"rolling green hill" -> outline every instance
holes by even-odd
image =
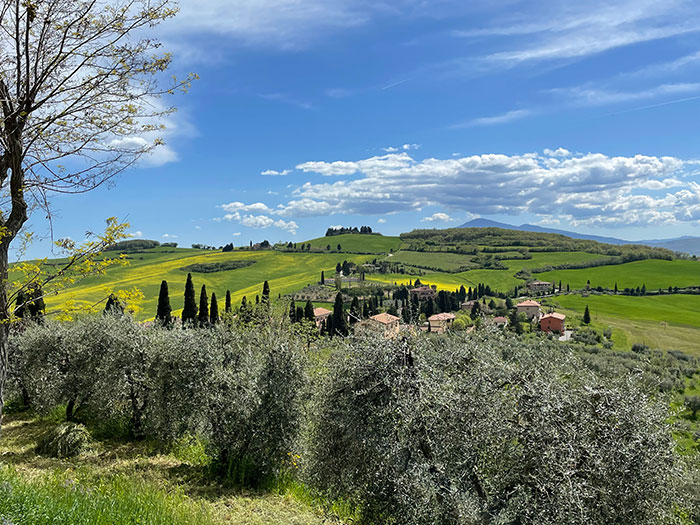
[[[317,283],[323,270],[332,279],[337,263],[347,260],[358,265],[375,260],[388,268],[389,273],[367,273],[366,281],[388,284],[407,284],[416,280],[448,290],[485,284],[497,291],[507,292],[526,283],[522,270],[531,271],[530,278],[569,285],[572,290],[584,289],[589,279],[593,288],[600,286],[612,289],[616,282],[620,290],[645,285],[648,291],[677,287],[700,286],[700,261],[678,259],[666,260],[669,252],[650,252],[644,256],[661,256],[665,259],[649,259],[619,264],[621,255],[615,247],[593,243],[570,243],[560,236],[538,240],[535,234],[528,234],[533,246],[514,245],[514,236],[485,228],[482,238],[472,231],[468,231],[469,248],[459,244],[465,237],[459,232],[436,230],[436,237],[425,231],[419,232],[420,251],[415,251],[415,238],[404,235],[400,238],[377,235],[349,234],[313,239],[301,244],[311,244],[313,251],[258,250],[239,250],[228,252],[175,248],[161,246],[128,254],[129,266],[111,268],[106,275],[87,278],[46,300],[48,311],[58,311],[69,301],[83,305],[95,305],[116,289],[138,288],[145,295],[136,318],[144,320],[154,317],[160,281],[168,280],[173,313],[178,316],[183,303],[184,285],[188,269],[192,271],[197,294],[203,283],[210,294],[215,291],[222,309],[226,291],[231,290],[234,305],[238,305],[244,295],[253,300],[261,291],[264,280],[269,281],[273,298],[297,291],[308,285]],[[580,316],[588,300],[599,322],[615,328],[616,342],[621,347],[644,341],[686,350],[700,347],[700,321],[695,319],[700,308],[700,296],[674,295],[637,297],[600,295],[587,297],[571,294],[552,298],[557,308],[573,316]],[[586,268],[553,270],[541,272],[533,271],[564,266],[590,266]],[[631,251],[626,255],[638,257],[641,252]],[[499,269],[483,267],[494,263]]]
[[[352,252],[378,254],[388,253],[391,251],[398,251],[403,243],[399,237],[392,237],[373,234],[341,234],[343,235],[326,236],[304,242],[310,243],[313,249],[326,250],[330,244],[331,251],[337,251],[337,245],[340,244],[343,252]]]
[[[173,249],[165,250],[158,248],[129,256],[129,266],[111,268],[105,276],[94,276],[80,281],[57,296],[48,297],[46,301],[48,311],[55,310],[69,300],[86,305],[91,305],[103,299],[115,289],[130,289],[136,286],[146,296],[136,317],[143,319],[152,318],[155,314],[160,283],[164,279],[168,281],[172,308],[175,315],[182,308],[184,287],[187,274],[182,268],[195,264],[206,264],[233,261],[255,261],[247,267],[211,273],[192,273],[198,297],[200,285],[205,284],[210,295],[214,291],[222,307],[227,289],[231,291],[234,304],[239,304],[243,296],[253,299],[261,290],[264,281],[268,279],[273,296],[290,293],[318,281],[322,270],[334,275],[336,263],[346,260],[361,264],[374,256],[367,255],[300,253],[285,253],[271,250],[255,251],[237,251],[225,253],[186,249]]]
[[[613,289],[616,282],[619,289],[630,288],[645,285],[648,290],[666,289],[670,286],[686,287],[691,286],[700,286],[700,261],[686,260],[675,260],[671,261],[649,259],[651,260],[637,261],[624,264],[572,270],[558,270],[537,274],[538,278],[545,281],[560,281],[570,284],[572,289],[579,289],[584,287],[589,279],[592,287],[601,286],[605,288]]]

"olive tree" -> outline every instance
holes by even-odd
[[[671,521],[674,509],[686,506],[680,489],[684,476],[667,421],[669,416],[668,400],[649,390],[632,373],[619,378],[601,376],[587,369],[572,352],[550,341],[528,342],[493,332],[465,339],[460,337],[333,341],[336,346],[325,373],[317,381],[305,436],[304,471],[307,481],[332,496],[348,498],[360,504],[370,521],[393,521],[410,524],[533,523],[537,524],[634,522],[650,524]]]
[[[160,118],[174,110],[158,101],[160,95],[187,87],[190,77],[183,81],[174,79],[165,85],[159,80],[170,63],[170,56],[159,50],[159,42],[148,36],[148,30],[176,13],[170,0],[0,0],[0,190],[4,197],[0,204],[0,425],[8,367],[8,324],[12,311],[7,282],[10,247],[20,234],[32,211],[40,208],[50,214],[50,198],[57,193],[83,193],[105,183],[160,145]]]

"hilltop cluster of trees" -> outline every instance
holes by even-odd
[[[357,227],[339,227],[335,228],[333,227],[329,227],[326,232],[325,236],[329,237],[330,236],[340,235],[347,234],[373,234],[372,228],[368,226],[362,226],[358,229]]]
[[[160,242],[154,240],[138,239],[131,239],[118,242],[106,247],[106,251],[118,251],[122,253],[132,253],[154,248],[161,246]]]
[[[451,228],[442,230],[430,229],[420,229],[407,233],[402,233],[400,237],[408,245],[407,249],[414,251],[442,251],[460,253],[475,253],[475,248],[479,246],[506,247],[527,247],[529,251],[577,251],[619,257],[626,262],[647,259],[658,259],[671,260],[677,255],[669,249],[639,245],[615,245],[600,243],[592,240],[576,239],[557,234],[509,230],[497,228]]]
[[[412,337],[395,339],[335,338],[320,344],[282,319],[268,316],[251,323],[221,324],[209,329],[171,330],[141,327],[125,316],[100,316],[66,324],[29,325],[10,338],[13,392],[25,389],[28,403],[41,414],[72,403],[72,418],[92,425],[125,429],[131,436],[171,443],[193,434],[206,442],[216,459],[212,470],[235,483],[256,487],[283,476],[297,480],[319,494],[354,505],[364,522],[416,525],[480,523],[666,523],[684,515],[690,521],[697,518],[690,497],[692,488],[668,426],[670,414],[668,398],[660,394],[646,368],[659,362],[640,353],[611,368],[595,354],[581,357],[567,347],[545,340],[530,341],[493,332],[471,337]]]

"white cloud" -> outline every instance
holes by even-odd
[[[531,5],[528,9],[494,24],[483,23],[484,29],[457,32],[453,34],[465,38],[478,38],[489,37],[502,42],[501,47],[505,49],[487,55],[482,61],[492,66],[510,67],[531,62],[578,59],[617,48],[697,32],[700,28],[700,14],[692,0],[669,0],[662,2],[654,0],[623,0],[612,2],[601,0],[592,0],[577,4],[547,1]]]
[[[177,235],[165,233],[165,234],[162,235],[162,238],[167,239],[177,239],[178,237]]]
[[[448,214],[444,213],[438,212],[429,217],[425,217],[420,221],[425,222],[446,222],[453,221],[453,220]]]
[[[287,169],[280,171],[268,169],[268,170],[263,171],[262,170],[261,175],[266,176],[285,176],[291,173],[291,170],[287,170]]]
[[[454,128],[459,128],[479,126],[485,126],[503,124],[522,119],[534,114],[533,110],[520,109],[509,111],[503,114],[487,117],[477,118],[458,124],[451,126]]]
[[[377,221],[377,223],[382,224],[384,224],[388,221],[384,218],[379,218]]]
[[[143,232],[141,231],[135,231],[137,232],[130,233],[128,236],[132,238],[142,238],[143,236]]]
[[[392,147],[380,148],[384,151],[388,153],[395,153],[401,151],[408,151],[420,149],[421,146],[418,144],[407,144],[409,143],[396,147]]]
[[[232,235],[236,237],[236,236],[240,236],[241,234],[241,232],[236,232],[232,234]]]
[[[241,202],[237,202],[237,201],[222,205],[221,208],[228,212],[233,214],[242,212],[245,213],[268,213],[271,211],[269,207],[263,203],[259,202],[247,205]]]
[[[261,203],[250,204],[232,203],[221,207],[238,216],[232,219],[268,226],[273,225],[275,217],[286,219],[311,216],[358,215],[385,215],[389,213],[418,211],[426,207],[438,207],[471,215],[504,215],[537,214],[544,220],[560,220],[575,224],[642,225],[651,223],[693,221],[700,219],[700,175],[690,170],[693,166],[677,158],[637,155],[629,157],[612,157],[596,153],[574,154],[563,148],[546,151],[545,156],[534,153],[518,155],[484,154],[456,158],[415,160],[405,152],[354,161],[311,162],[302,164],[299,169],[324,175],[336,175],[340,180],[318,183],[308,182],[292,190],[292,198],[274,208]],[[264,210],[246,219],[248,210]],[[427,219],[439,220],[444,217],[437,214]]]
[[[569,150],[560,147],[555,150],[550,149],[546,147],[543,151],[545,155],[552,157],[567,157],[571,155],[571,153]]]
[[[560,88],[551,90],[551,93],[562,96],[565,101],[573,105],[588,107],[589,106],[598,106],[635,101],[640,101],[654,99],[659,97],[686,94],[695,94],[700,93],[700,83],[679,83],[675,84],[665,84],[635,91],[625,91],[585,86],[581,86],[570,88]]]

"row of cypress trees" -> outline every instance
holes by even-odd
[[[211,303],[205,285],[201,287],[198,307],[195,298],[195,289],[191,273],[188,273],[184,295],[184,305],[181,317],[183,326],[196,326],[201,327],[212,326],[220,321],[218,301],[215,293],[211,293]],[[156,323],[166,327],[171,326],[173,321],[167,280],[162,280],[160,289],[156,317]],[[264,281],[261,300],[265,303],[269,303],[270,289],[268,281]],[[225,313],[229,314],[232,310],[231,292],[227,289],[225,301]]]

